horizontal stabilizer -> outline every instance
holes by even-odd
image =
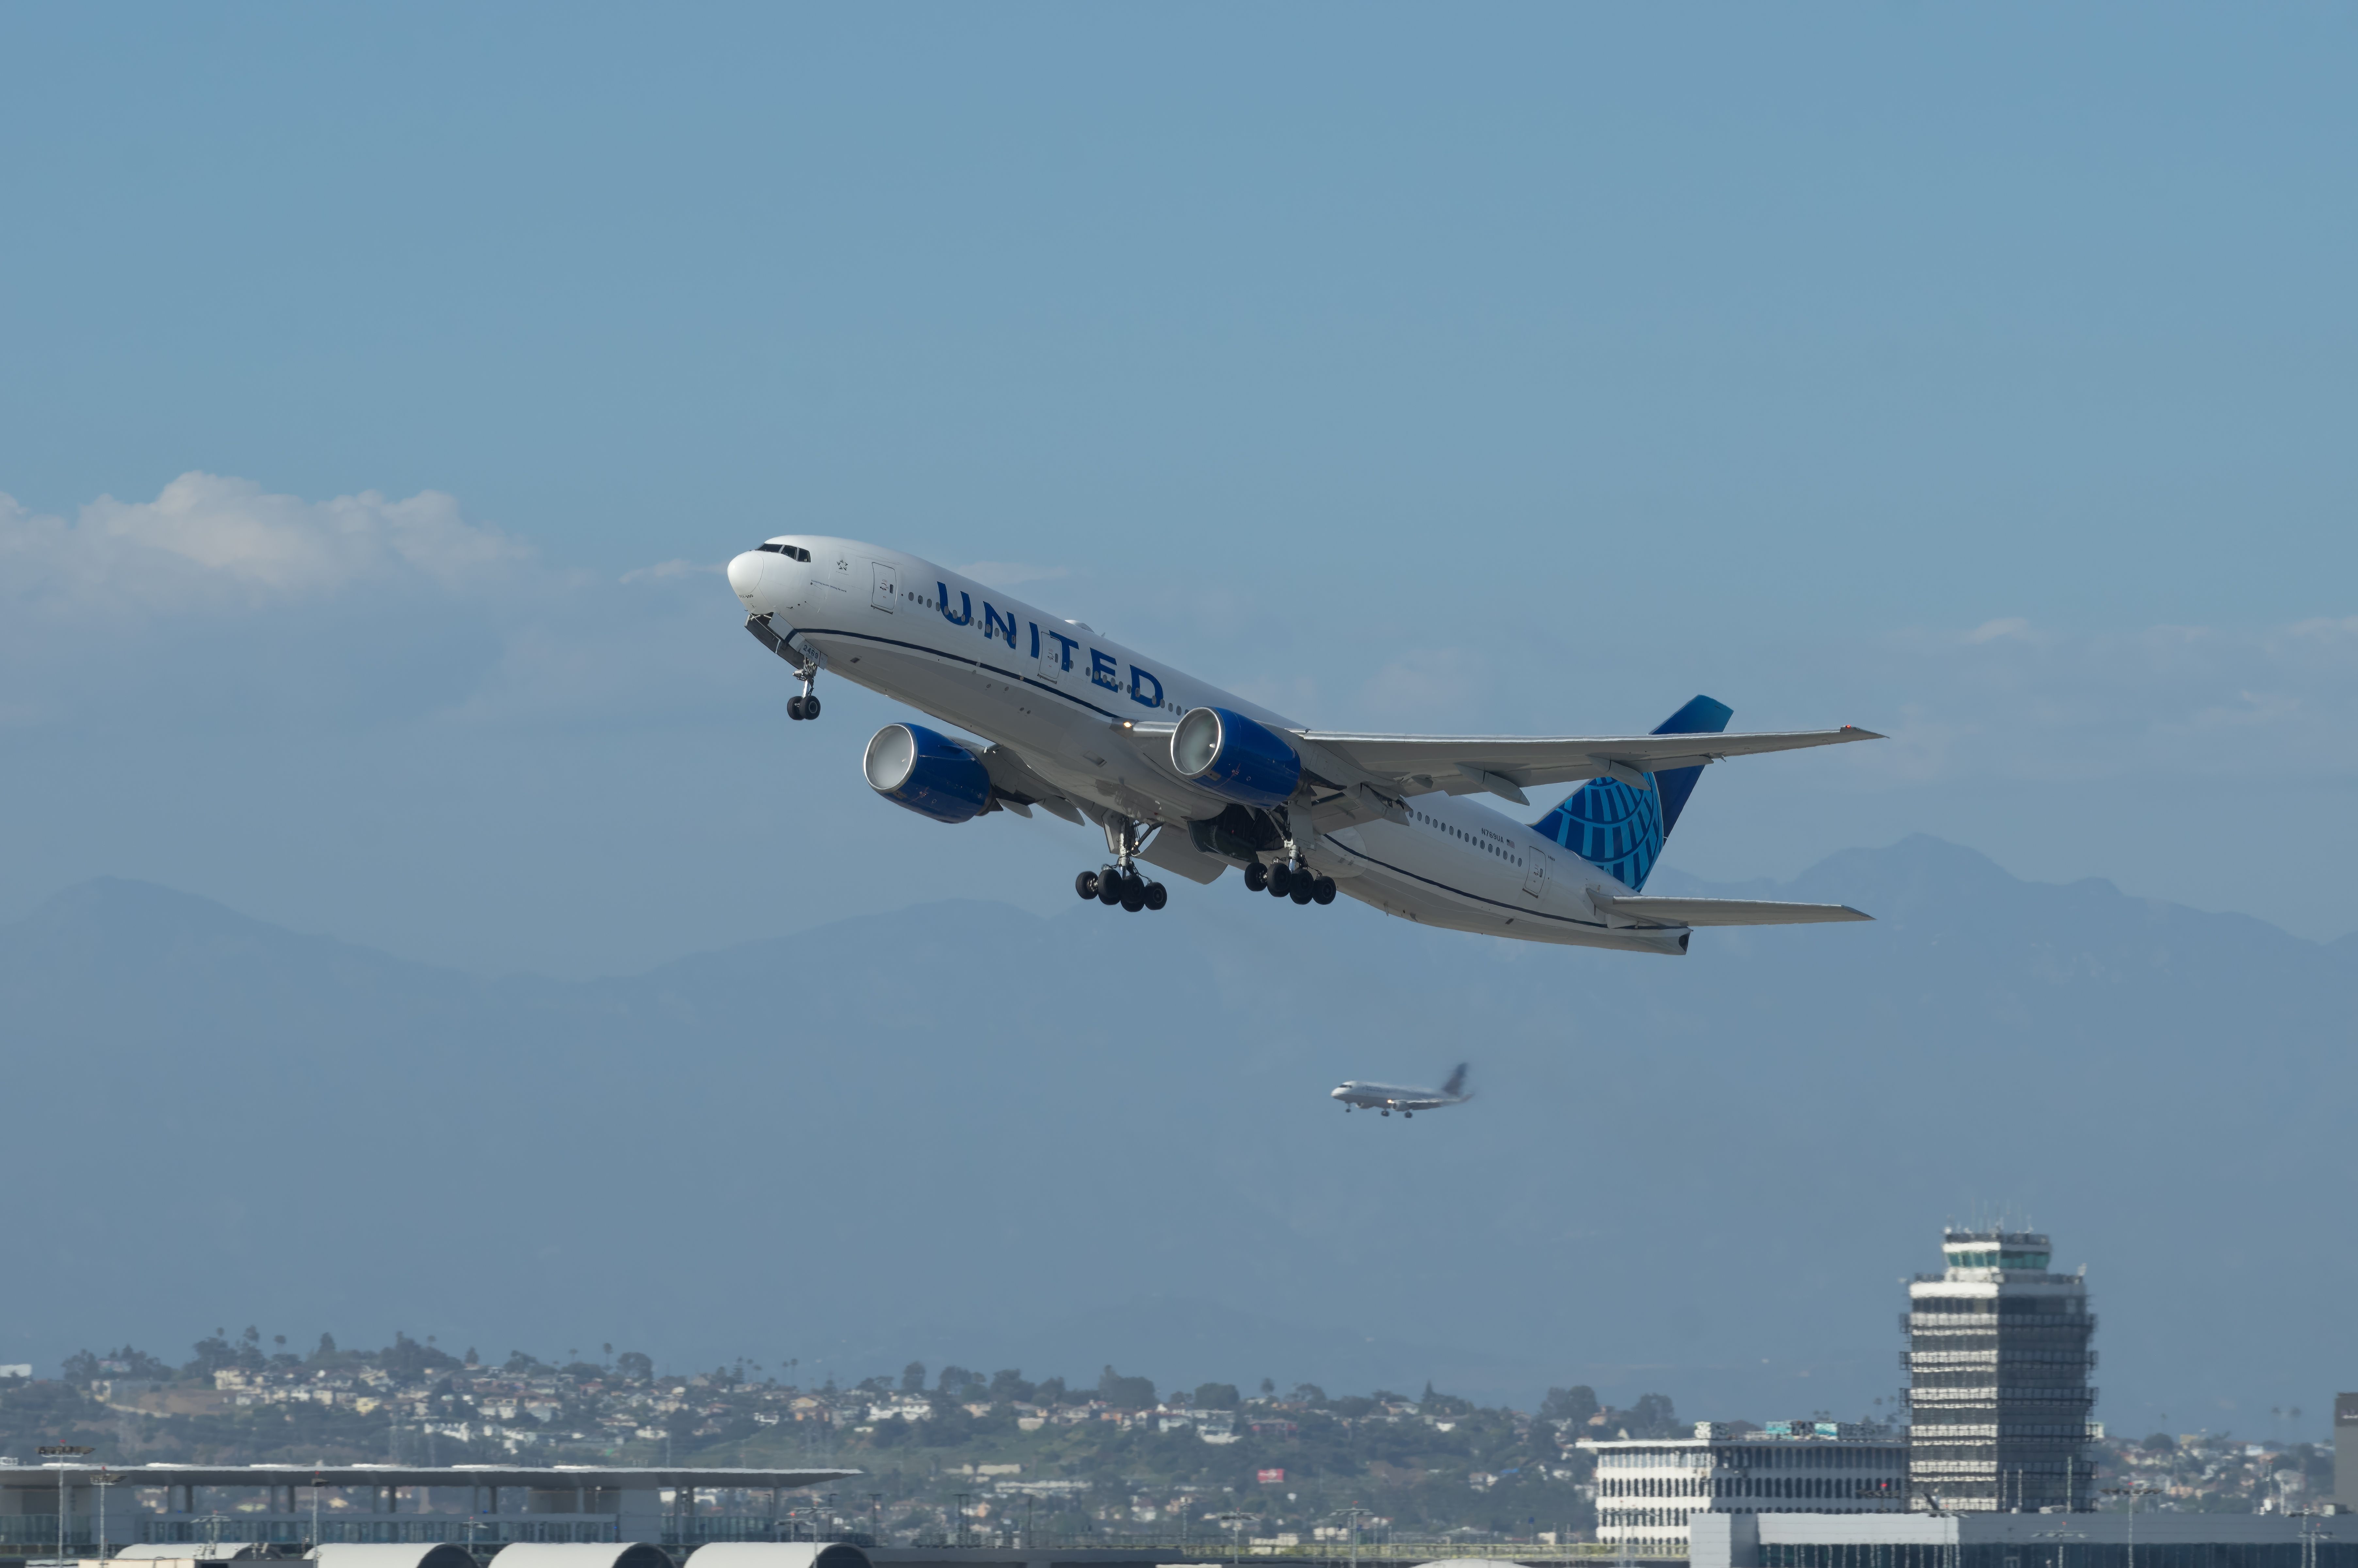
[[[1696,926],[1742,926],[1866,921],[1874,917],[1844,904],[1657,896],[1612,896],[1592,893],[1592,901],[1603,911],[1650,924]]]

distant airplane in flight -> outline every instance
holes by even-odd
[[[1428,1109],[1465,1103],[1474,1097],[1464,1091],[1468,1065],[1460,1063],[1440,1089],[1409,1087],[1350,1080],[1332,1090],[1330,1098],[1343,1102],[1347,1113],[1355,1108],[1377,1108],[1386,1117],[1398,1108],[1405,1119],[1416,1109]]]
[[[1164,907],[1167,891],[1137,869],[1141,860],[1205,885],[1239,866],[1248,890],[1323,906],[1342,892],[1409,921],[1509,938],[1682,955],[1694,927],[1867,920],[1848,905],[1647,896],[1641,891],[1704,767],[1724,758],[1882,738],[1859,729],[1725,734],[1731,709],[1708,697],[1694,697],[1651,734],[1548,738],[1419,736],[1315,730],[1136,654],[1083,623],[1054,616],[920,558],[849,539],[781,535],[730,561],[727,578],[749,612],[747,630],[795,670],[804,689],[785,704],[791,719],[818,717],[817,676],[827,670],[983,737],[973,741],[908,722],[886,725],[865,747],[866,781],[884,798],[945,824],[1033,808],[1102,829],[1109,862],[1076,877],[1077,894],[1133,912]],[[1527,788],[1587,781],[1536,823],[1525,825],[1462,797],[1481,792],[1528,806]]]

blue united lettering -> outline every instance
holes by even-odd
[[[984,604],[984,629],[987,639],[1002,634],[1011,651],[1016,645],[1016,622],[1011,617],[1002,617],[987,600]]]

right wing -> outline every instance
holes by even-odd
[[[1522,789],[1606,775],[1642,789],[1645,774],[1717,762],[1724,758],[1885,738],[1874,732],[1845,725],[1838,730],[1787,732],[1660,734],[1555,738],[1412,736],[1305,730],[1287,731],[1371,778],[1415,792],[1435,788],[1455,794],[1485,789],[1525,805]]]
[[[1700,926],[1769,925],[1872,920],[1871,916],[1848,905],[1704,898],[1606,895],[1591,892],[1591,900],[1599,909],[1650,925]]]

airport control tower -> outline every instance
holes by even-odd
[[[2096,1391],[2088,1379],[2097,1357],[2090,1344],[2094,1324],[2082,1275],[2050,1272],[2051,1248],[2045,1234],[1980,1228],[1948,1230],[1944,1236],[1945,1271],[1914,1277],[1903,1326],[1908,1336],[1910,1507],[1949,1512],[2091,1509],[2093,1465],[2085,1455]]]

